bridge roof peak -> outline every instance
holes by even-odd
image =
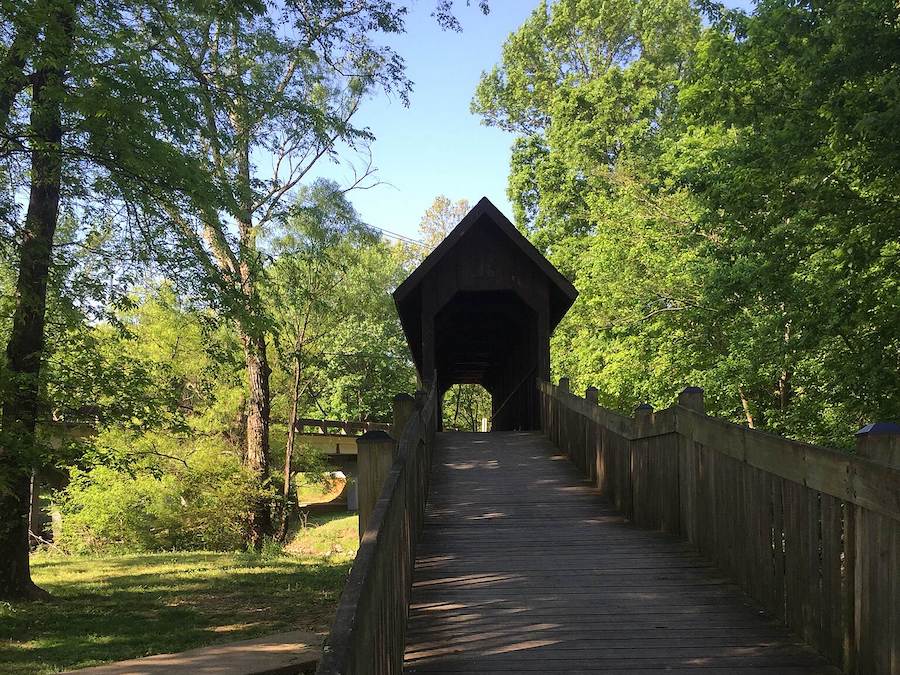
[[[454,249],[458,246],[468,232],[476,228],[493,227],[505,235],[510,245],[525,255],[543,274],[551,285],[553,310],[550,322],[555,326],[575,300],[578,294],[576,288],[540,252],[488,198],[484,195],[459,223],[394,292],[393,296],[398,308],[415,291],[434,268]]]

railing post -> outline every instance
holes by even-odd
[[[561,377],[557,386],[559,390],[563,391],[567,393],[570,391],[570,379],[567,377]]]
[[[414,414],[418,415],[421,418],[427,397],[427,391],[423,389],[417,389],[414,394]],[[435,410],[435,416],[433,421],[437,422],[437,413]]]
[[[654,410],[652,405],[648,403],[644,403],[636,407],[634,414],[634,434],[636,438],[647,435],[652,422],[652,417]]]
[[[365,433],[357,439],[358,459],[358,494],[359,516],[359,535],[361,539],[368,520],[374,508],[394,459],[396,443],[390,435],[380,430],[373,430]]]
[[[846,552],[846,564],[853,581],[847,592],[846,610],[849,615],[845,624],[849,633],[844,635],[845,652],[843,664],[846,672],[874,672],[873,668],[878,659],[876,655],[887,647],[883,633],[877,637],[872,635],[873,616],[887,617],[890,610],[883,614],[862,611],[864,604],[881,604],[882,609],[896,604],[897,591],[883,600],[884,595],[876,603],[872,598],[872,594],[890,592],[883,588],[872,584],[871,571],[877,567],[887,566],[892,554],[889,537],[876,535],[889,523],[878,514],[854,504],[847,504],[848,510],[847,528],[850,534],[850,543]],[[865,426],[856,433],[856,451],[858,455],[888,467],[900,468],[900,424],[888,422],[879,422]],[[885,619],[879,618],[874,621],[875,625]]]
[[[585,400],[594,405],[598,405],[598,392],[597,387],[591,386],[586,389],[585,394]]]
[[[895,468],[900,468],[900,424],[887,422],[880,422],[865,426],[856,433],[856,450],[858,455]]]
[[[400,440],[407,425],[408,421],[415,411],[415,399],[407,393],[401,393],[394,396],[393,403],[393,419],[392,432],[399,445]]]
[[[678,404],[701,414],[705,414],[704,390],[699,387],[686,387],[678,396]]]
[[[674,477],[678,484],[677,499],[679,515],[679,533],[698,547],[701,530],[701,515],[698,510],[699,455],[692,438],[692,432],[685,430],[691,428],[690,424],[684,426],[679,419],[676,427],[679,431],[675,441],[678,456],[677,463],[677,471]],[[677,399],[677,404],[694,412],[705,416],[706,412],[705,407],[704,392],[702,388],[689,386],[680,392]]]

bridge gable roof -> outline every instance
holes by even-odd
[[[520,312],[524,304],[546,317],[544,327],[534,324],[538,343],[549,340],[548,329],[552,331],[578,296],[577,290],[516,228],[486,197],[480,200],[459,223],[394,292],[393,296],[412,355],[420,374],[425,366],[424,353],[435,354],[435,314],[453,297],[458,298],[461,292],[469,297],[461,302],[475,312],[510,310]],[[475,354],[471,359],[483,364],[486,346],[477,331],[473,333],[474,324],[460,324],[448,332],[446,326],[439,337],[445,348]],[[480,277],[472,276],[479,262],[494,259],[496,273]],[[485,303],[502,302],[502,293],[507,293],[512,305],[487,311]],[[503,339],[492,333],[484,338],[496,342]],[[489,326],[482,326],[490,334]]]
[[[505,235],[511,245],[526,256],[543,274],[547,281],[551,292],[551,328],[555,326],[573,303],[579,293],[575,288],[506,217],[487,197],[483,197],[458,224],[393,293],[395,303],[400,310],[402,305],[420,286],[423,281],[472,228],[492,225]]]

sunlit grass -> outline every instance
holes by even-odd
[[[254,637],[287,630],[327,631],[356,549],[356,515],[341,515],[311,519],[292,541],[289,554],[260,555],[244,553],[178,552],[137,555],[79,557],[40,553],[33,556],[33,575],[37,583],[52,593],[54,599],[47,603],[0,604],[0,673],[15,675],[55,672],[158,653],[174,652],[205,645]]]
[[[342,561],[351,561],[355,556],[358,545],[358,519],[355,515],[349,517],[344,514],[322,516],[308,521],[305,528],[301,528],[287,547],[288,551],[305,556],[323,557],[331,560]]]
[[[345,480],[329,476],[319,481],[318,476],[311,477],[299,472],[293,481],[296,490],[298,502],[302,504],[311,504],[328,502],[339,496],[344,487]]]

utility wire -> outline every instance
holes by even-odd
[[[423,242],[414,238],[391,231],[377,226],[371,225],[370,227],[379,231],[391,237],[399,240],[405,243],[426,247],[427,245]]]

